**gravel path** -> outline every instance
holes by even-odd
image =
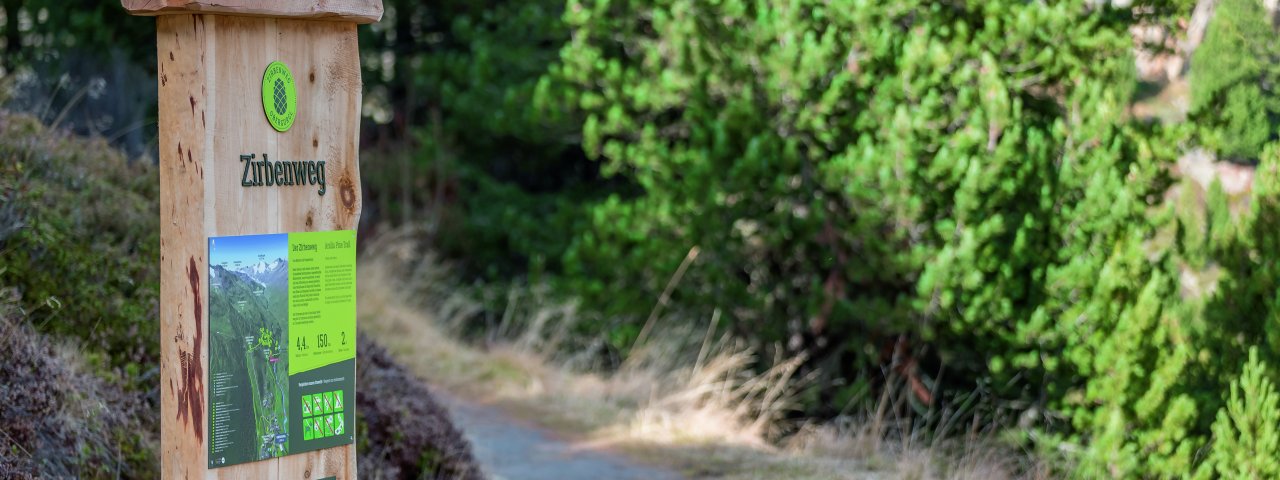
[[[463,430],[465,437],[471,442],[475,456],[485,474],[495,480],[549,480],[604,479],[628,480],[632,479],[673,480],[685,478],[675,472],[650,466],[638,464],[618,454],[580,446],[559,438],[549,431],[521,422],[495,407],[466,402],[458,398],[445,395],[437,395],[437,399],[448,408],[455,425]]]

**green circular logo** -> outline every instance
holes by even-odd
[[[274,129],[280,132],[285,132],[292,126],[297,114],[297,95],[293,75],[284,63],[277,61],[273,61],[266,68],[262,82],[262,99],[264,112],[269,122]]]

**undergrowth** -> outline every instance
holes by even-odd
[[[146,161],[132,161],[101,139],[85,139],[45,127],[34,117],[0,112],[0,282],[16,289],[33,325],[41,332],[80,339],[93,354],[88,358],[100,368],[118,370],[117,374],[140,388],[157,376],[158,342],[138,342],[138,338],[158,337],[159,215],[159,183],[157,169]]]
[[[158,474],[157,441],[153,432],[158,428],[158,420],[145,399],[91,373],[87,368],[75,345],[55,341],[33,330],[28,315],[19,305],[16,290],[0,287],[0,359],[0,444],[0,478],[155,478]]]

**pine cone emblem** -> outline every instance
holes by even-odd
[[[281,79],[276,79],[274,85],[274,107],[277,114],[284,115],[287,109],[287,97],[285,87],[285,85]]]

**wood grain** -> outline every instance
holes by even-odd
[[[224,478],[355,479],[357,454],[353,445],[209,470],[208,465],[208,375],[207,238],[213,236],[356,229],[361,209],[358,152],[361,85],[355,23],[238,16],[189,14],[160,16],[157,20],[161,188],[162,471],[164,478]],[[318,196],[318,185],[242,188],[240,154],[268,154],[272,160],[326,160],[326,193]],[[297,83],[298,115],[291,129],[281,134],[270,127],[262,111],[260,82],[266,65],[276,59],[289,66]]]
[[[360,24],[373,23],[379,21],[383,13],[382,0],[121,0],[122,6],[132,14],[149,16],[160,15],[201,13],[267,17],[298,18],[317,20],[338,20]]]

